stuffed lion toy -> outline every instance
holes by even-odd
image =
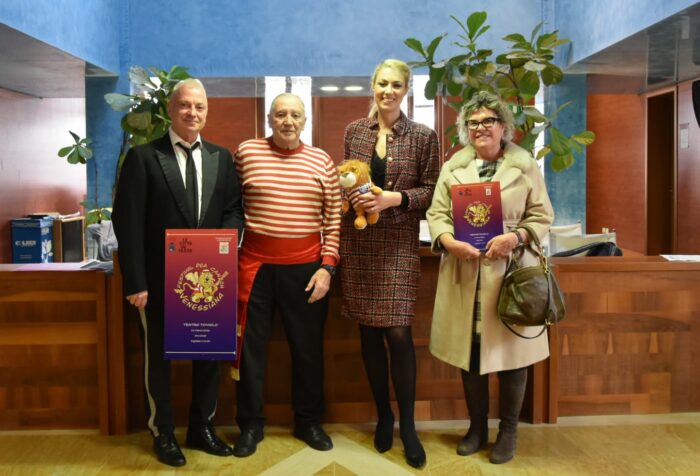
[[[357,160],[348,160],[341,163],[338,167],[339,178],[340,184],[344,191],[342,202],[342,212],[345,213],[350,209],[349,195],[371,192],[375,195],[382,194],[382,189],[371,182],[370,164]],[[359,204],[353,207],[356,215],[354,222],[354,227],[359,230],[366,228],[367,224],[371,225],[376,224],[379,219],[379,213],[366,213],[364,207]]]

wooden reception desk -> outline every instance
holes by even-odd
[[[700,411],[700,263],[670,263],[658,257],[628,256],[604,258],[559,258],[552,260],[567,300],[568,316],[550,336],[553,357],[531,368],[523,419],[532,422],[556,422],[557,416]],[[107,281],[101,272],[60,269],[53,271],[17,270],[17,265],[0,265],[0,429],[98,428],[105,434],[145,429],[142,375],[142,355],[137,315],[122,297],[119,268]],[[340,296],[337,284],[331,290],[330,311],[326,327],[325,358],[327,422],[366,422],[375,420],[374,406],[361,361],[357,324],[340,318]],[[422,274],[413,333],[417,354],[417,390],[416,415],[418,420],[450,420],[467,418],[459,371],[430,356],[428,345],[439,258],[421,249]],[[268,423],[291,425],[290,360],[282,326],[277,322],[270,344],[266,394]],[[175,423],[185,425],[190,396],[190,363],[174,362],[172,375]],[[227,376],[227,364],[223,364],[217,424],[234,425],[235,383]],[[497,378],[491,378],[491,417],[497,417]]]
[[[109,433],[108,366],[106,338],[105,275],[101,272],[80,270],[77,263],[58,263],[41,265],[0,265],[0,430],[51,428],[99,428],[102,433]]]
[[[659,256],[556,258],[553,262],[566,298],[568,316],[550,336],[552,355],[550,360],[549,403],[544,420],[554,423],[559,415],[639,414],[700,411],[700,263],[669,262]]]

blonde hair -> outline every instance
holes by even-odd
[[[410,67],[403,61],[396,59],[386,59],[375,68],[371,78],[370,86],[373,90],[379,72],[383,69],[391,69],[397,72],[402,76],[407,89],[407,91],[410,87],[411,73]],[[373,98],[369,114],[369,118],[373,116],[377,113],[378,108]]]

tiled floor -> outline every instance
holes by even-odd
[[[334,442],[334,450],[319,453],[292,437],[289,428],[270,427],[256,454],[247,458],[219,458],[185,448],[188,464],[182,468],[170,468],[159,463],[152,457],[150,436],[144,432],[121,436],[100,436],[90,432],[0,432],[0,475],[27,475],[162,474],[305,475],[445,475],[700,475],[700,413],[651,416],[563,418],[555,425],[520,425],[518,454],[514,460],[504,465],[491,465],[488,460],[488,449],[468,457],[460,457],[455,452],[456,444],[465,431],[466,422],[432,422],[419,424],[419,432],[428,456],[428,464],[422,471],[406,466],[397,430],[394,449],[380,455],[372,448],[372,425],[330,425],[326,427]],[[222,434],[230,442],[238,435],[236,429],[222,428]],[[490,439],[495,439],[497,421],[491,421]],[[180,442],[184,439],[183,431],[177,431]]]

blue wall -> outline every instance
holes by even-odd
[[[296,0],[210,0],[206,2],[183,0],[17,0],[0,2],[0,22],[105,69],[120,74],[119,79],[87,79],[86,84],[87,132],[94,140],[96,161],[88,167],[88,189],[92,195],[96,180],[99,190],[99,203],[104,206],[111,202],[111,184],[121,141],[120,114],[113,112],[102,100],[106,92],[128,92],[127,70],[130,65],[169,67],[175,64],[188,66],[192,75],[205,77],[222,76],[307,75],[319,76],[368,75],[382,58],[395,57],[409,60],[419,59],[402,42],[411,35],[425,42],[444,32],[450,33],[438,53],[440,57],[455,53],[455,47],[447,48],[459,32],[449,15],[464,19],[472,11],[487,10],[492,27],[479,46],[504,51],[503,35],[514,32],[529,33],[539,21],[546,20],[546,29],[559,29],[562,36],[570,38],[573,42],[570,58],[574,61],[584,58],[695,3],[690,0],[502,0],[496,3],[485,0],[444,0],[440,2],[401,0],[382,4],[372,0],[338,1]],[[547,179],[560,223],[580,220],[585,223],[585,159],[582,155],[575,167],[561,174],[549,173]],[[572,98],[577,102],[556,124],[564,131],[575,132],[585,129],[585,78],[568,78],[565,84],[548,93],[548,109]]]
[[[575,155],[575,161],[574,166],[562,172],[554,172],[547,161],[545,165],[545,179],[549,195],[555,210],[555,224],[567,224],[581,222],[585,230],[586,218],[586,167],[585,148],[583,153]],[[547,90],[545,97],[545,108],[548,113],[555,110],[562,104],[572,100],[572,105],[561,111],[556,120],[556,127],[566,136],[583,131],[586,127],[586,77],[581,75],[569,75],[558,85]]]
[[[563,36],[572,39],[572,47],[569,64],[577,62],[630,36],[698,2],[694,0],[556,0],[554,3],[556,27]]]
[[[372,0],[337,1],[299,0],[295,1],[223,0],[200,2],[157,0],[130,0],[129,48],[133,64],[167,67],[178,64],[191,67],[191,73],[198,76],[249,76],[284,75],[338,76],[368,75],[382,58],[395,57],[410,60],[419,58],[402,43],[405,38],[413,36],[425,42],[444,32],[450,32],[450,41],[455,41],[458,28],[450,18],[451,13],[463,20],[473,11],[484,10],[491,12],[489,20],[493,27],[484,37],[484,46],[502,49],[502,37],[512,32],[529,31],[540,21],[541,0],[501,0],[497,5],[487,0],[446,0],[440,1],[398,0],[383,3]]]
[[[114,73],[119,72],[119,38],[120,0],[3,0],[0,4],[0,22],[68,53],[76,57]]]
[[[93,201],[96,182],[101,206],[109,206],[115,167],[121,142],[120,114],[114,112],[104,103],[103,96],[109,92],[129,92],[126,74],[130,65],[155,66],[166,69],[176,64],[187,66],[195,77],[213,77],[283,75],[339,76],[370,75],[376,64],[388,56],[417,61],[418,56],[403,44],[404,39],[414,36],[426,43],[445,31],[451,33],[438,51],[440,57],[455,54],[450,42],[458,40],[458,27],[450,18],[451,13],[464,21],[471,12],[481,10],[492,11],[488,21],[492,26],[479,46],[503,50],[506,44],[500,38],[512,32],[529,32],[540,20],[540,0],[507,0],[496,10],[486,1],[447,0],[440,3],[399,0],[390,4],[378,4],[372,0],[342,1],[212,1],[204,2],[152,0],[127,0],[121,7],[119,81],[89,78],[86,83],[86,106],[89,136],[94,140],[95,161],[87,167],[89,201]],[[501,15],[502,8],[506,8],[510,15]]]

